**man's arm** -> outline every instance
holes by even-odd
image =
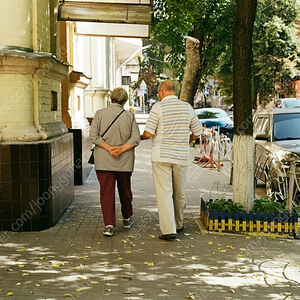
[[[147,140],[151,138],[152,136],[152,134],[147,131],[144,131],[142,135],[141,136],[141,140]]]
[[[200,135],[198,135],[190,134],[190,143],[191,143],[197,139]]]

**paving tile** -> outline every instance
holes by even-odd
[[[87,182],[82,186],[75,186],[75,199],[62,218],[53,228],[39,232],[23,233],[3,232],[7,242],[0,244],[0,299],[35,300],[42,299],[52,300],[69,299],[64,294],[70,294],[70,299],[110,300],[133,299],[185,299],[192,296],[199,300],[250,299],[300,299],[299,240],[284,240],[253,237],[249,239],[242,235],[202,234],[194,219],[199,216],[199,200],[201,195],[207,198],[221,193],[231,195],[233,187],[228,184],[230,163],[225,161],[221,173],[204,169],[192,163],[193,157],[198,154],[195,148],[191,149],[187,186],[187,208],[185,212],[185,228],[183,233],[178,234],[177,239],[171,242],[158,239],[159,231],[150,160],[150,141],[142,141],[140,146],[136,149],[136,167],[132,178],[134,213],[135,224],[128,230],[123,229],[120,205],[117,200],[117,224],[115,237],[109,238],[102,236],[103,224],[99,199],[99,187],[95,174],[91,174]],[[14,296],[6,297],[8,292],[13,292]]]

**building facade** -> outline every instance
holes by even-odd
[[[48,228],[57,222],[61,215],[73,200],[73,137],[62,120],[62,96],[61,83],[68,75],[69,65],[61,60],[59,40],[60,36],[59,24],[56,20],[55,11],[58,1],[38,0],[17,0],[13,1],[5,0],[1,2],[0,55],[0,95],[1,107],[0,130],[0,196],[0,229],[17,231],[28,230],[39,230]]]
[[[21,231],[43,230],[54,225],[73,201],[74,193],[74,185],[83,183],[92,170],[92,166],[86,163],[90,154],[91,144],[88,137],[90,123],[97,109],[109,106],[109,96],[112,89],[121,85],[122,74],[127,75],[125,63],[141,49],[141,42],[128,42],[114,37],[85,35],[78,34],[76,22],[57,21],[59,0],[2,0],[0,14],[1,19],[0,36],[0,171],[0,230]]]

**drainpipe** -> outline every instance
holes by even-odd
[[[31,3],[31,37],[32,49],[35,53],[36,52],[38,48],[37,43],[37,0],[32,0]],[[34,126],[39,129],[39,119],[38,98],[38,78],[36,74],[32,74],[32,87],[33,107],[33,114]]]
[[[32,49],[35,53],[36,52],[38,48],[37,41],[37,0],[32,0],[31,3],[31,31]],[[33,97],[33,112],[34,124],[38,129],[39,123],[39,119],[38,98],[38,78],[36,74],[32,74],[32,81],[33,85],[32,89],[33,89],[32,93]]]
[[[32,49],[35,53],[36,52],[38,51],[37,36],[37,0],[32,0],[31,3],[31,31]]]
[[[34,125],[37,129],[39,133],[40,133],[43,140],[47,138],[47,136],[43,131],[42,127],[39,123],[39,101],[38,97],[39,93],[39,82],[38,77],[35,73],[33,74],[32,75],[32,86],[33,108],[33,117]],[[37,0],[32,0],[31,3],[31,31],[32,50],[35,52],[39,51],[38,50],[37,27]]]

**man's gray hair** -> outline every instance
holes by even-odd
[[[110,98],[111,96],[111,100],[113,104],[114,103],[122,104],[128,100],[128,96],[127,92],[124,88],[118,87],[120,88],[115,88],[112,92]]]

